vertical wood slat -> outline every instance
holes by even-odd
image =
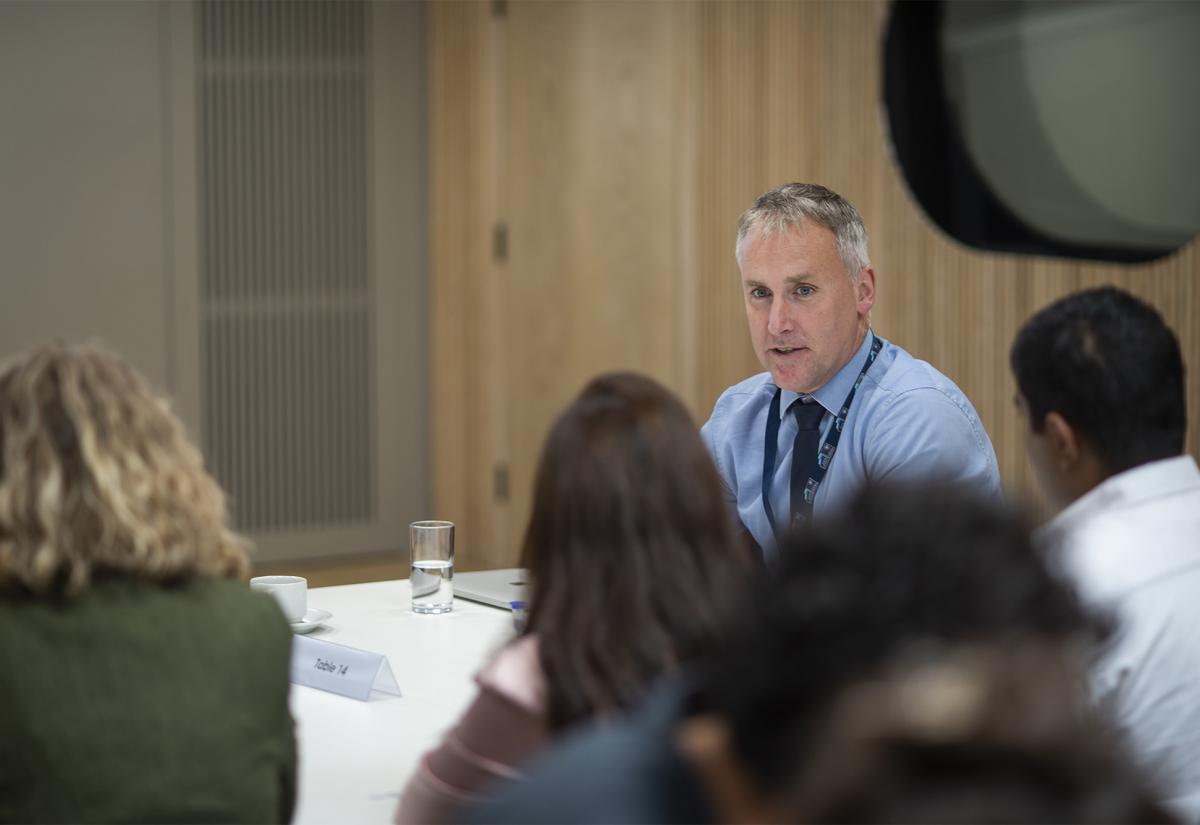
[[[672,383],[696,418],[705,413],[699,402],[700,348],[704,336],[701,325],[702,281],[700,274],[700,239],[698,233],[701,206],[697,190],[698,134],[702,116],[699,95],[703,57],[700,36],[700,8],[694,3],[677,3],[672,6],[669,53],[673,56],[673,132],[671,137],[674,157],[672,172],[674,191],[672,219],[669,231],[674,234],[674,255],[673,290],[676,312]]]
[[[491,279],[499,275],[490,258],[491,229],[501,215],[490,195],[502,171],[495,157],[495,124],[489,117],[495,105],[493,21],[488,3],[450,1],[428,6],[430,191],[430,350],[432,517],[455,521],[458,560],[461,567],[486,566],[494,559],[488,545],[500,517],[490,489],[492,468],[499,454],[494,435],[494,400],[490,388],[496,362],[485,301]]]

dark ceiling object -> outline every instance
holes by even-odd
[[[999,252],[1130,263],[1151,261],[1169,253],[1173,250],[1083,245],[1056,239],[1025,223],[996,197],[970,157],[946,92],[939,39],[945,6],[945,1],[897,0],[892,3],[885,31],[882,86],[884,107],[897,163],[916,201],[934,223],[955,239],[974,248]]]

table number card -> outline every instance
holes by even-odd
[[[304,636],[294,636],[291,669],[291,682],[347,696],[365,702],[373,690],[400,696],[400,689],[388,662],[384,655]]]

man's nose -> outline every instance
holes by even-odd
[[[785,301],[776,300],[771,303],[768,318],[768,332],[773,336],[781,336],[791,332],[794,326],[790,310]]]

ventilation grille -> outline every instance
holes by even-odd
[[[364,522],[374,519],[373,405],[369,239],[367,9],[353,0],[296,3],[239,1],[198,3],[197,20],[202,345],[205,448],[214,473],[229,494],[236,526],[257,532]]]

